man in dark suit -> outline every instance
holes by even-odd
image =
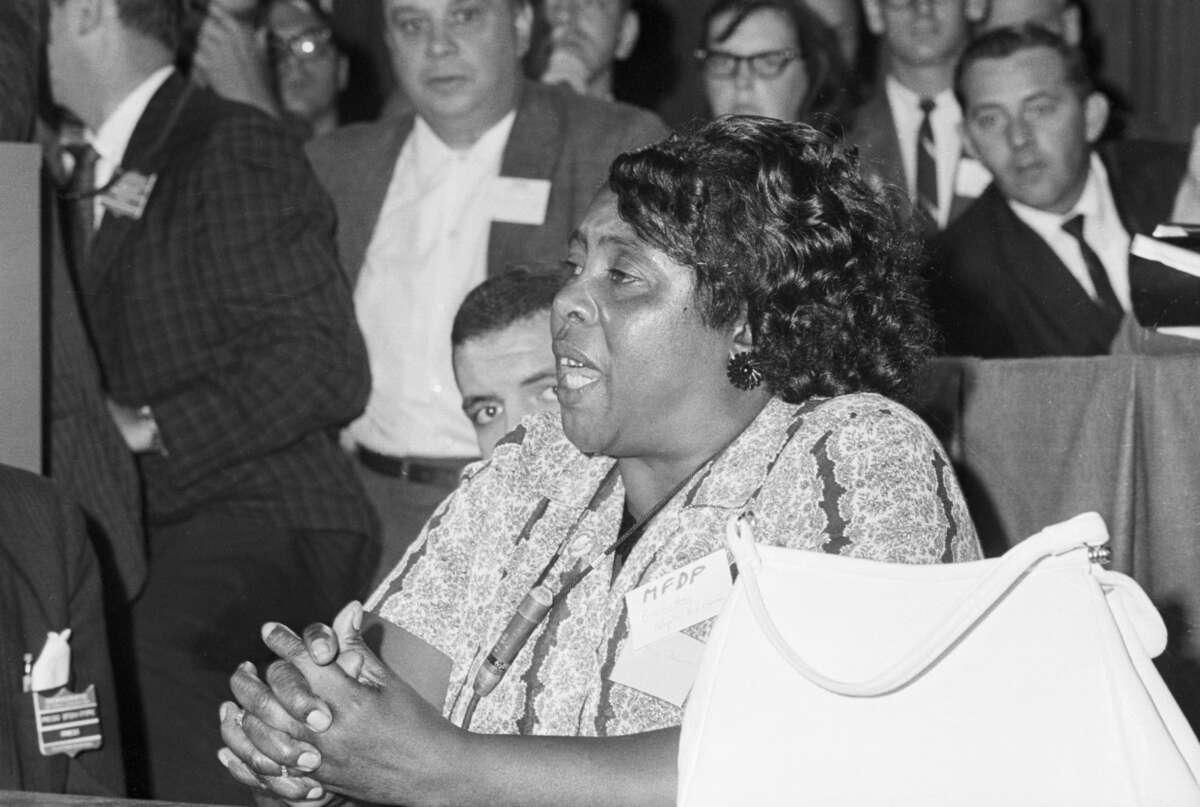
[[[846,140],[858,147],[864,170],[886,182],[904,188],[932,231],[946,227],[982,190],[990,178],[977,162],[963,158],[960,130],[961,112],[952,90],[955,63],[968,42],[970,22],[979,19],[987,8],[986,0],[862,0],[869,31],[878,36],[884,70],[879,88],[854,115],[854,125]]]
[[[971,44],[959,65],[955,87],[965,111],[964,130],[968,147],[996,177],[982,197],[944,233],[937,247],[941,269],[933,288],[950,353],[998,357],[1106,354],[1131,301],[1129,250],[1133,234],[1150,233],[1155,225],[1172,218],[1173,208],[1185,199],[1187,146],[1118,141],[1093,150],[1107,120],[1108,102],[1091,84],[1081,53],[1058,36],[1036,26],[990,31]]]
[[[19,469],[0,466],[0,636],[0,790],[29,790],[113,796],[125,796],[121,735],[118,728],[112,667],[109,657],[98,565],[84,528],[82,513],[62,497],[51,482]],[[44,755],[39,748],[32,693],[23,685],[23,656],[37,661],[50,631],[57,633],[70,629],[70,691],[81,693],[94,684],[103,745],[71,756],[60,753]]]
[[[0,141],[18,141],[27,139],[32,132],[36,109],[38,4],[35,0],[10,0],[0,5]]]
[[[473,5],[469,23],[455,0],[388,0],[384,4],[388,42],[396,75],[414,109],[401,117],[343,128],[309,145],[310,158],[338,208],[340,259],[355,288],[355,307],[371,359],[373,386],[365,414],[348,428],[344,441],[353,446],[364,482],[384,525],[383,572],[392,567],[437,505],[457,484],[459,470],[477,452],[472,427],[461,411],[451,368],[450,331],[453,315],[468,291],[489,276],[521,264],[538,271],[558,271],[568,238],[619,152],[661,138],[666,129],[654,115],[633,107],[581,96],[563,87],[523,81],[519,62],[529,46],[532,12],[528,0],[483,0]]]
[[[335,259],[332,208],[299,149],[268,116],[193,86],[172,70],[182,4],[160,0],[52,0],[47,41],[49,73],[55,100],[84,123],[89,150],[80,148],[68,201],[73,202],[75,270],[86,325],[97,356],[112,417],[137,462],[143,487],[149,555],[147,584],[133,606],[133,633],[145,734],[127,747],[149,757],[150,783],[130,782],[135,794],[179,800],[229,802],[243,797],[218,771],[215,755],[220,739],[208,728],[224,694],[229,665],[257,656],[255,634],[263,620],[319,618],[360,592],[377,550],[368,506],[350,464],[335,442],[336,429],[360,412],[370,385],[364,347],[353,320],[349,291]]]

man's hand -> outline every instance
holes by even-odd
[[[212,3],[200,29],[192,67],[194,80],[226,98],[255,106],[274,117],[280,117],[280,109],[276,98],[268,55],[255,30],[237,19],[218,3]]]

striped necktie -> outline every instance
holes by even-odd
[[[1077,240],[1085,264],[1098,298],[1099,306],[1120,316],[1123,310],[1110,282],[1106,271],[1100,259],[1084,238],[1084,217],[1081,213],[1063,223],[1062,229]]]
[[[931,114],[937,103],[933,99],[925,98],[920,100],[919,106],[922,112],[922,120],[918,131],[916,169],[916,200],[919,205],[932,219],[935,223],[939,222],[939,202],[937,164],[937,148],[931,124]]]
[[[100,154],[87,142],[70,143],[63,148],[74,156],[74,167],[63,193],[69,218],[70,248],[76,270],[81,272],[86,263],[95,229],[95,200],[94,196],[96,167]]]

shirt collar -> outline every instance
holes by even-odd
[[[483,154],[502,151],[506,143],[516,116],[516,110],[513,109],[482,134],[472,145],[464,149],[455,149],[448,146],[419,114],[415,116],[414,128],[412,137],[419,153],[432,160],[439,162],[453,158],[470,159]]]
[[[908,108],[919,110],[922,97],[903,84],[890,73],[885,78],[885,90],[889,97]],[[958,105],[951,88],[947,88],[933,96],[935,113],[939,111],[958,111]]]
[[[174,68],[170,66],[165,66],[155,71],[125,97],[94,134],[90,141],[100,157],[114,165],[120,164],[136,126],[153,96],[172,73]]]

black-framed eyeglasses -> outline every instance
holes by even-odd
[[[694,54],[708,76],[716,78],[732,78],[740,72],[742,62],[748,64],[751,72],[756,77],[766,79],[774,78],[780,75],[790,63],[799,59],[801,54],[796,48],[765,51],[747,55],[740,55],[716,49],[698,49]]]
[[[268,33],[268,44],[272,55],[277,61],[286,58],[294,58],[302,61],[315,59],[323,57],[329,53],[332,40],[332,31],[327,28],[313,28],[299,33],[291,37],[283,38],[272,33]]]

